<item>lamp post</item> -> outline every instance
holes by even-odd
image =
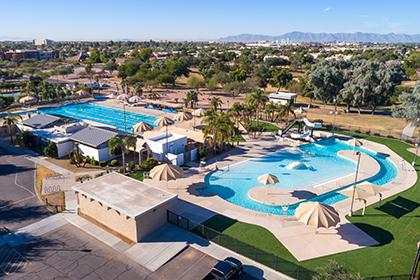
[[[355,154],[358,155],[357,165],[356,170],[355,178],[353,186],[353,190],[351,203],[349,216],[352,216],[353,212],[354,200],[356,188],[356,186],[358,175],[359,168],[360,164],[361,152],[359,151]]]
[[[412,162],[412,166],[415,167],[416,165],[416,160],[418,152],[419,144],[420,140],[419,142],[419,139],[415,145],[415,152],[414,157]]]
[[[335,98],[333,99],[334,105],[334,110],[333,115],[334,113],[333,119],[332,132],[332,136],[336,135],[335,134],[335,123],[337,111],[337,99]]]

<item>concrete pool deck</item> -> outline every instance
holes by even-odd
[[[272,136],[265,136],[255,140],[250,139],[239,147],[223,155],[218,156],[210,162],[205,172],[195,168],[188,170],[186,178],[168,183],[151,181],[157,186],[178,194],[180,198],[204,208],[240,221],[261,226],[271,231],[276,237],[291,253],[297,260],[302,261],[375,245],[379,243],[345,218],[349,211],[350,205],[350,199],[342,200],[332,206],[340,213],[341,222],[336,228],[322,229],[316,233],[314,228],[306,226],[299,222],[292,216],[279,216],[250,210],[228,202],[216,195],[201,196],[198,190],[205,187],[204,179],[208,172],[216,167],[221,168],[277,150],[292,148],[289,143],[276,141]],[[387,190],[382,193],[384,199],[412,187],[417,179],[417,174],[412,166],[386,146],[368,141],[363,140],[363,148],[384,154],[393,162],[398,171],[396,178],[384,186]],[[365,170],[364,166],[369,166],[368,157],[361,157],[361,169]],[[367,199],[367,206],[378,201],[378,197],[371,197]],[[355,201],[354,210],[363,208],[363,203]],[[183,215],[194,220],[194,213],[183,213]]]

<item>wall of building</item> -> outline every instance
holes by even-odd
[[[74,144],[73,141],[67,141],[65,142],[58,143],[56,144],[57,146],[58,154],[58,158],[61,158],[65,156],[70,153],[73,149],[74,148]]]
[[[78,204],[79,210],[81,213],[90,217],[101,223],[132,241],[136,242],[140,241],[137,235],[137,231],[136,220],[133,218],[127,218],[124,214],[119,214],[116,210],[108,208],[105,204],[101,205],[98,201],[92,200],[88,197],[86,197],[80,193],[77,193]]]
[[[143,240],[146,236],[159,228],[167,223],[167,210],[172,210],[173,205],[176,198],[170,200],[163,204],[161,204],[155,208],[141,215],[136,218],[137,222],[137,237],[139,241]]]
[[[78,145],[79,149],[84,156],[88,156],[91,158],[93,158],[98,161],[106,161],[112,159],[113,157],[109,155],[109,147],[107,146],[103,148],[99,149],[88,146],[83,144],[80,144]]]

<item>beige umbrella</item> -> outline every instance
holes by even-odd
[[[139,102],[143,99],[142,98],[138,96],[133,96],[131,97],[127,100],[131,103],[134,103]]]
[[[170,125],[174,123],[173,120],[167,117],[164,116],[160,118],[155,121],[154,124],[157,126],[162,127]]]
[[[278,177],[274,175],[267,173],[268,174],[264,174],[258,177],[258,181],[263,184],[267,185],[268,184],[275,184],[279,182]]]
[[[354,138],[352,139],[347,141],[347,144],[354,147],[361,146],[363,146],[363,142],[357,139],[358,138]]]
[[[154,167],[150,172],[149,174],[152,179],[159,181],[165,181],[167,182],[171,180],[176,180],[176,179],[184,177],[184,171],[180,167],[170,164],[165,163]]]
[[[205,110],[201,108],[194,110],[192,113],[193,116],[196,117],[203,117],[205,114]]]
[[[383,188],[385,187],[380,187],[376,185],[369,182],[364,182],[362,183],[357,185],[357,188],[362,190],[369,194],[374,196],[375,195],[382,194],[380,193],[389,189]]]
[[[191,114],[187,112],[181,112],[177,113],[174,117],[174,120],[177,121],[184,121],[191,120],[193,118]]]
[[[117,96],[117,99],[120,100],[127,100],[129,97],[129,95],[125,94],[121,94]]]
[[[353,191],[354,193],[354,199],[357,199],[362,200],[372,196],[371,194],[363,190],[361,190],[358,186],[354,191],[354,187],[352,186],[349,187],[338,192],[340,193],[351,198],[353,195]]]
[[[37,100],[37,98],[32,96],[27,96],[23,97],[19,99],[19,103],[23,104],[32,103],[36,102]]]
[[[140,122],[133,126],[133,132],[136,133],[142,133],[144,132],[153,130],[154,128],[153,126],[147,123],[143,122]]]
[[[195,119],[196,117],[200,118],[204,116],[205,114],[205,110],[201,108],[200,108],[198,109],[197,109],[192,112],[192,116],[194,117],[193,124],[193,128],[195,131],[195,122],[196,124]]]
[[[307,225],[314,226],[316,229],[321,228],[327,228],[335,226],[339,223],[340,219],[338,212],[332,207],[328,205],[318,202],[306,202],[300,204],[295,211],[295,215],[299,221]]]
[[[175,122],[171,119],[167,117],[164,116],[158,119],[154,122],[155,125],[161,127],[165,126],[166,128],[166,136],[165,134],[166,142],[166,151],[165,155],[167,155],[169,149],[168,140],[168,125],[170,125],[174,123]]]
[[[347,196],[352,199],[356,199],[364,202],[362,213],[362,215],[364,215],[366,206],[366,198],[372,196],[371,194],[357,187],[356,188],[353,186],[352,186],[338,192],[340,193]],[[354,193],[354,198],[353,196]]]

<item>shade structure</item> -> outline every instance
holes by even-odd
[[[167,117],[164,116],[158,119],[154,122],[155,125],[160,127],[167,126],[173,124],[173,120]]]
[[[349,187],[340,191],[339,192],[339,193],[347,196],[351,198],[352,198],[354,191],[354,199],[357,199],[362,200],[372,196],[371,194],[363,190],[358,187],[354,188],[352,185],[351,187]]]
[[[180,167],[170,164],[165,163],[154,167],[150,172],[149,175],[152,179],[159,181],[166,181],[166,182],[184,177],[184,171]]]
[[[174,117],[174,120],[177,121],[185,121],[190,120],[192,119],[192,115],[190,113],[186,112],[181,112],[177,113]]]
[[[133,96],[131,97],[127,100],[131,103],[134,103],[139,102],[143,99],[142,98],[138,96]]]
[[[372,183],[368,182],[364,182],[364,183],[359,184],[358,183],[357,188],[364,191],[369,194],[373,196],[381,193],[384,191],[389,190],[383,187],[380,187]]]
[[[303,223],[306,225],[312,226],[316,228],[327,228],[335,226],[340,222],[340,218],[338,212],[332,207],[328,205],[318,202],[306,202],[300,204],[295,211],[295,216],[297,217],[298,221]]]
[[[205,110],[201,108],[194,110],[192,113],[193,116],[196,117],[203,117],[205,114]]]
[[[36,102],[37,100],[37,98],[32,96],[27,96],[23,97],[19,99],[19,103],[23,104],[32,103]]]
[[[136,133],[142,133],[144,132],[153,130],[154,128],[153,126],[147,123],[143,122],[140,122],[133,126],[133,132]]]
[[[357,139],[358,138],[354,138],[352,139],[347,141],[347,144],[354,147],[361,146],[363,146],[363,142]]]
[[[76,94],[80,96],[89,95],[89,92],[85,90],[82,89],[76,92]]]
[[[300,108],[294,110],[294,113],[299,114],[304,114],[306,111],[306,109],[302,107],[298,107]]]
[[[117,99],[120,100],[125,100],[129,99],[129,95],[127,94],[121,94],[117,96]]]
[[[258,181],[263,184],[267,185],[268,184],[275,184],[279,182],[278,177],[272,174],[266,173],[268,174],[264,174],[258,177]]]

